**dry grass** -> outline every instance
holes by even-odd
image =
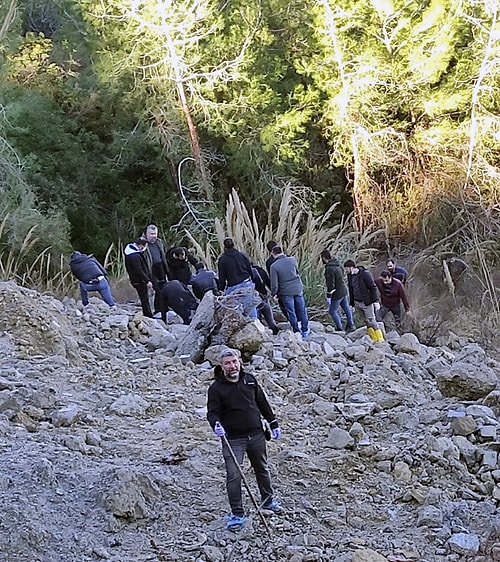
[[[59,297],[70,296],[77,298],[79,294],[78,283],[70,271],[67,257],[62,254],[57,256],[51,253],[51,247],[46,247],[33,258],[33,250],[40,244],[40,240],[35,236],[36,229],[34,225],[29,231],[22,242],[19,249],[15,251],[4,244],[4,248],[0,253],[0,279],[5,281],[14,280],[18,285],[44,292],[49,292]],[[121,243],[110,245],[105,257],[105,267],[109,269],[117,284],[125,284],[120,281],[126,279]],[[0,241],[4,233],[7,222],[6,216],[0,224]]]
[[[64,294],[71,289],[71,275],[65,264],[63,255],[56,258],[50,253],[50,247],[44,248],[33,260],[32,256],[34,248],[39,244],[40,240],[35,236],[36,226],[33,226],[27,233],[18,250],[14,251],[4,245],[4,249],[0,252],[0,278],[4,280],[14,280],[17,284],[42,291],[49,291],[55,294]],[[0,224],[0,239],[2,241],[8,219],[6,215]]]
[[[31,263],[23,261],[21,256],[10,251],[0,253],[0,278],[5,281],[10,280],[14,280],[18,285],[28,287],[42,292],[47,291],[59,296],[75,293],[75,283],[62,255],[55,259],[50,252],[50,248],[47,248],[38,255],[35,260]]]
[[[215,226],[218,246],[208,242],[203,248],[188,231],[187,234],[196,252],[210,268],[215,269],[217,259],[221,252],[224,238],[231,237],[234,241],[237,248],[247,253],[255,263],[263,265],[269,254],[266,245],[269,240],[275,240],[287,254],[295,256],[298,260],[308,302],[314,302],[324,307],[324,288],[323,265],[320,259],[321,250],[328,249],[341,260],[352,258],[362,265],[371,265],[377,249],[374,243],[377,237],[381,235],[382,230],[367,229],[361,233],[356,227],[356,222],[352,216],[332,226],[332,215],[335,209],[335,204],[321,217],[315,217],[307,205],[307,200],[304,196],[304,188],[295,188],[289,185],[283,190],[278,212],[278,221],[273,225],[268,217],[268,223],[261,228],[254,212],[250,213],[234,189],[227,202],[224,221],[216,220]]]
[[[466,123],[460,125],[444,121],[433,129],[416,127],[410,138],[389,128],[371,132],[359,127],[350,139],[353,150],[352,188],[356,209],[356,217],[361,229],[368,224],[380,225],[386,224],[389,237],[396,236],[420,246],[428,246],[458,229],[461,224],[469,219],[471,210],[481,229],[481,223],[490,221],[500,208],[499,174],[497,170],[498,154],[488,146],[488,135],[482,135],[475,146],[474,157],[466,162],[463,155],[469,150],[470,132]],[[485,240],[485,236],[479,235],[480,240]]]

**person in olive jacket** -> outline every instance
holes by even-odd
[[[236,350],[224,348],[219,355],[220,365],[214,369],[214,381],[209,388],[207,404],[207,419],[217,436],[222,437],[222,449],[226,470],[226,486],[231,512],[227,525],[228,530],[238,530],[245,523],[245,514],[242,503],[241,478],[241,468],[245,452],[249,459],[255,474],[260,494],[263,509],[277,513],[282,512],[282,507],[274,498],[267,462],[266,441],[261,419],[261,415],[269,424],[273,438],[278,439],[280,435],[279,425],[264,393],[253,375],[245,372],[242,367]],[[238,461],[239,467],[235,463],[231,450]]]
[[[143,254],[151,274],[151,280],[154,291],[154,313],[161,312],[161,295],[163,287],[167,280],[168,263],[167,262],[165,249],[163,241],[158,236],[158,226],[151,224],[146,227],[145,232],[143,236],[148,242]]]
[[[344,278],[343,272],[337,257],[332,257],[330,251],[324,250],[321,254],[321,258],[325,266],[325,277],[327,292],[326,298],[329,304],[329,312],[338,331],[343,330],[342,321],[338,311],[340,307],[344,310],[347,320],[346,331],[352,331],[355,329],[352,310],[348,298],[348,290]]]

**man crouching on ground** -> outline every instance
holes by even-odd
[[[245,522],[245,515],[242,503],[241,474],[231,454],[231,448],[241,468],[245,451],[255,474],[261,497],[261,504],[264,509],[278,513],[283,511],[279,503],[273,499],[273,492],[267,462],[266,442],[261,420],[261,415],[269,422],[273,438],[278,439],[280,435],[279,425],[263,391],[253,375],[243,371],[237,351],[227,348],[222,350],[219,356],[220,366],[215,367],[214,380],[208,391],[207,418],[216,435],[222,438],[222,449],[226,470],[226,484],[231,513],[226,528],[230,530],[239,530]]]

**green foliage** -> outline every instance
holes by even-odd
[[[494,9],[487,3],[462,3],[457,0],[391,1],[272,0],[250,3],[239,0],[222,4],[212,0],[169,2],[119,0],[97,3],[92,0],[27,0],[8,4],[0,26],[0,98],[9,120],[3,135],[19,155],[35,209],[44,216],[53,212],[70,220],[72,244],[103,257],[111,240],[133,238],[147,222],[156,221],[167,233],[191,209],[212,220],[235,188],[259,224],[280,222],[280,202],[288,184],[308,186],[303,194],[305,205],[299,224],[323,215],[326,228],[336,224],[355,204],[355,218],[363,231],[370,224],[386,226],[389,235],[429,242],[453,229],[458,219],[446,203],[464,198],[485,203],[485,209],[498,203],[499,136],[500,132],[498,78],[500,51]],[[182,201],[176,182],[179,162],[192,155],[195,135],[201,144],[201,158],[216,200],[205,210],[201,187],[201,171],[185,167],[181,179],[191,200]]]
[[[46,259],[47,274],[51,275],[50,259],[69,249],[69,224],[63,215],[57,211],[51,210],[44,212],[37,210],[35,202],[35,195],[25,179],[18,155],[9,144],[3,135],[2,122],[0,126],[0,270],[3,279],[14,278],[18,279],[27,273],[37,259]]]

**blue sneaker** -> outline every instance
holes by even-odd
[[[301,332],[302,338],[305,339],[310,335],[310,331],[308,328],[308,330]]]
[[[245,516],[240,516],[232,514],[229,517],[228,521],[226,524],[226,529],[232,531],[236,531],[240,530],[243,526],[246,520]]]
[[[273,499],[272,501],[268,503],[263,505],[262,509],[267,511],[271,511],[277,514],[283,513],[284,510],[278,501]]]

